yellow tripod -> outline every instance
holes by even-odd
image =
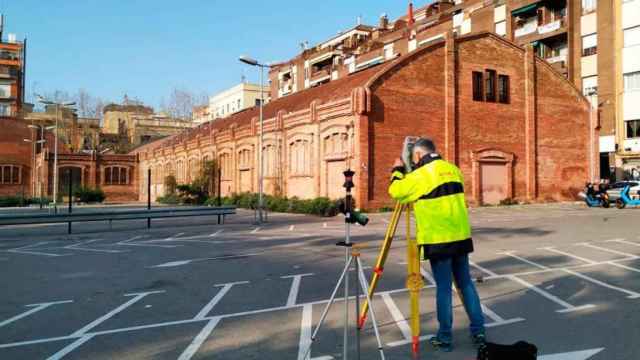
[[[424,285],[420,270],[420,265],[418,249],[416,239],[412,239],[411,234],[411,216],[412,204],[403,205],[398,202],[395,206],[389,225],[386,231],[384,240],[373,271],[373,274],[368,291],[368,298],[372,297],[383,272],[385,263],[403,211],[406,213],[407,268],[407,277],[406,286],[410,293],[411,318],[410,324],[412,335],[412,353],[417,354],[419,346],[420,328],[420,318],[419,303],[420,291]],[[366,321],[367,314],[369,303],[365,301],[359,315],[358,327],[361,329]]]

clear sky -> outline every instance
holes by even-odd
[[[0,10],[5,16],[5,34],[16,33],[19,39],[28,38],[27,71],[27,93],[49,93],[59,89],[73,94],[82,87],[91,94],[112,101],[120,101],[125,93],[154,107],[176,87],[211,94],[234,85],[245,75],[249,81],[258,81],[258,70],[241,64],[237,59],[240,54],[248,54],[264,62],[273,62],[290,58],[299,52],[299,43],[307,39],[312,45],[356,24],[358,15],[362,17],[364,23],[375,25],[381,13],[386,13],[393,19],[406,12],[408,0],[283,0],[279,1],[159,0],[0,0]],[[421,6],[428,1],[414,1],[414,6]]]

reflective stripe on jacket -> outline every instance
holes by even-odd
[[[456,166],[445,161],[437,154],[432,154],[424,157],[420,162],[417,169],[405,175],[402,168],[393,169],[392,181],[388,191],[391,197],[403,204],[415,202],[414,210],[417,226],[416,233],[418,245],[422,247],[425,259],[453,256],[473,252],[470,227],[464,193],[464,184],[462,174]]]

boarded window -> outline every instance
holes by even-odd
[[[509,91],[510,93],[509,80],[509,76],[505,75],[499,75],[498,78],[498,101],[501,103],[508,104],[510,100]]]
[[[496,71],[494,70],[487,70],[485,71],[486,75],[486,89],[485,100],[489,102],[495,102],[496,100]]]
[[[475,101],[482,101],[484,100],[483,79],[483,73],[474,71],[472,74],[473,97],[474,102]]]

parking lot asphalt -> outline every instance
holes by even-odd
[[[0,228],[0,287],[4,290],[0,307],[0,359],[305,359],[304,352],[344,264],[344,250],[334,245],[344,238],[344,219],[271,213],[267,224],[255,225],[253,212],[240,209],[237,215],[228,217],[225,225],[218,225],[214,218],[198,218],[155,220],[149,231],[145,221],[114,222],[111,231],[106,223],[74,224],[75,235],[66,235],[66,225],[15,226]],[[640,354],[640,234],[637,230],[639,210],[587,208],[579,203],[471,209],[475,249],[472,259],[472,274],[484,280],[476,284],[483,303],[489,340],[504,344],[524,340],[538,345],[542,360],[615,359],[639,359]],[[387,359],[410,359],[404,227],[401,223],[373,303]],[[339,298],[329,313],[326,322],[306,359],[342,359],[343,302]],[[366,246],[361,255],[369,277],[391,213],[368,214],[372,219],[367,227],[352,226],[352,240]],[[474,359],[474,351],[467,333],[468,320],[460,303],[455,299],[454,353],[435,353],[425,341],[421,345],[420,359]],[[435,290],[428,263],[422,264],[426,285],[421,294],[421,320],[423,340],[436,331]],[[371,322],[362,333],[362,359],[379,359]],[[355,322],[352,308],[350,321]]]

